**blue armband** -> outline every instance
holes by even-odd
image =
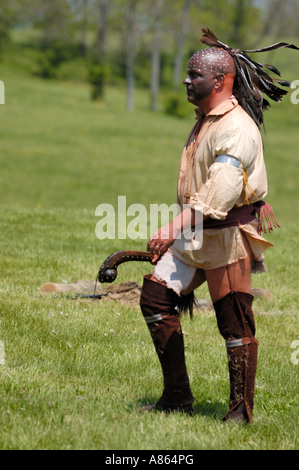
[[[238,169],[241,165],[241,161],[236,158],[231,156],[225,155],[219,155],[218,157],[217,155],[215,162],[225,163],[226,164],[237,167]]]

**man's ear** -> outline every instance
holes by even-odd
[[[216,79],[215,85],[215,89],[219,90],[219,89],[223,87],[225,76],[225,75],[221,73],[222,74],[216,74],[218,75],[214,78]]]

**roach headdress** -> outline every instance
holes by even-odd
[[[201,38],[201,42],[211,47],[221,48],[229,52],[234,60],[236,71],[236,75],[233,92],[239,103],[258,125],[263,124],[263,112],[269,108],[270,104],[263,95],[264,94],[274,101],[280,102],[282,97],[289,92],[281,88],[277,85],[292,88],[291,82],[284,80],[271,77],[265,69],[269,70],[280,77],[280,71],[272,65],[268,64],[261,64],[253,60],[249,57],[248,53],[264,52],[282,48],[289,48],[299,50],[298,46],[284,42],[279,42],[263,48],[252,50],[241,50],[232,48],[217,39],[214,33],[208,29],[202,28],[203,37]]]

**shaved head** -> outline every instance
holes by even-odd
[[[187,74],[190,71],[199,71],[203,73],[216,72],[224,74],[235,74],[235,66],[234,61],[231,55],[224,49],[215,47],[215,48],[204,49],[197,52],[192,56],[188,64],[187,69]]]
[[[221,48],[214,47],[205,49],[196,52],[190,59],[187,67],[187,76],[183,82],[186,87],[187,94],[189,102],[201,108],[205,114],[218,104],[232,96],[236,70],[234,60],[228,51]]]

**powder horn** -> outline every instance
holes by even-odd
[[[114,282],[117,276],[117,268],[120,264],[131,261],[145,261],[150,262],[153,258],[154,255],[152,253],[148,252],[129,250],[122,250],[114,253],[109,256],[102,265],[99,270],[97,278],[102,283],[110,283]]]

